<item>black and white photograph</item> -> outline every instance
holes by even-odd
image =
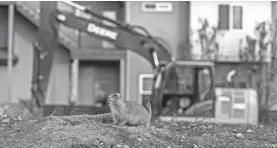
[[[277,148],[277,1],[250,1],[246,0],[234,1],[229,0],[201,1],[197,0],[187,1],[69,1],[0,1],[0,148]]]

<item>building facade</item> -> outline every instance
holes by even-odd
[[[254,34],[254,30],[258,23],[264,22],[271,22],[273,13],[272,12],[272,2],[268,1],[242,2],[226,1],[208,2],[210,1],[203,2],[197,1],[199,2],[191,2],[191,21],[190,25],[192,30],[194,32],[201,27],[199,19],[207,19],[208,23],[212,26],[218,29],[218,30],[222,35],[218,38],[219,46],[219,54],[223,57],[229,58],[229,60],[238,60],[239,49],[240,43],[240,39],[245,40],[246,34],[252,37],[256,35]],[[200,48],[198,45],[194,50],[195,54],[200,54],[201,52]]]
[[[0,92],[1,96],[0,100],[0,104],[13,103],[18,102],[19,99],[30,99],[31,93],[30,89],[32,80],[32,69],[33,57],[32,42],[36,41],[36,27],[31,23],[27,20],[19,13],[14,9],[14,26],[12,32],[13,33],[9,33],[9,13],[10,13],[8,4],[3,4],[0,6],[1,16],[1,21],[0,25],[1,29],[1,33],[0,37],[1,41],[1,56],[0,74]],[[12,74],[10,79],[8,70],[8,66],[7,62],[8,58],[8,50],[9,46],[8,42],[10,34],[13,34],[13,45],[12,50],[14,56],[13,61]]]

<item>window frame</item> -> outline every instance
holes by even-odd
[[[222,3],[217,5],[219,6],[217,7],[218,11],[218,29],[219,27],[219,22],[220,22],[219,18],[220,20],[219,16],[220,12],[219,11],[219,7],[222,5],[228,5],[229,7],[229,29],[220,29],[218,30],[225,31],[242,31],[244,28],[243,19],[244,21],[243,11],[244,13],[243,5],[234,3]],[[240,7],[242,12],[241,13],[241,28],[234,28],[234,8],[236,7]]]
[[[143,74],[139,74],[139,93],[138,91],[139,96],[138,101],[140,103],[142,103],[142,95],[151,95],[152,93],[152,91],[150,90],[148,91],[143,89],[143,85],[145,77],[146,78],[150,78],[154,80],[154,74],[149,73],[145,73]]]
[[[142,94],[151,94],[152,92],[151,90],[147,91],[149,90],[144,90],[143,86],[144,82],[145,77],[146,78],[149,78],[154,80],[154,74],[140,74],[139,77],[139,93]]]
[[[232,14],[229,15],[232,15],[230,23],[232,23],[232,30],[243,30],[243,6],[239,5],[231,5]],[[241,19],[241,20],[240,24],[241,22],[241,28],[234,28],[235,24],[234,26],[234,8],[236,7],[241,8],[241,17],[240,15]]]
[[[217,18],[218,16],[218,26],[219,30],[226,31],[230,30],[231,29],[230,22],[230,18],[231,20],[230,15],[231,11],[230,10],[230,4],[223,4],[219,4],[217,10],[218,8]],[[220,16],[218,15],[222,14],[220,12],[220,6],[226,6],[227,5],[229,10],[229,13],[228,26],[229,24],[228,29],[225,29],[219,28],[220,20]]]

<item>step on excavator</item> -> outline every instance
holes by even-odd
[[[154,78],[153,77],[151,100],[153,116],[165,120],[175,120],[194,121],[198,120],[210,122],[239,123],[256,124],[255,111],[251,111],[244,109],[250,105],[245,104],[240,106],[243,109],[233,107],[234,100],[230,99],[234,96],[235,90],[231,89],[225,89],[215,88],[214,79],[215,74],[214,63],[209,61],[175,61],[170,52],[161,41],[154,37],[142,26],[135,26],[115,21],[95,13],[90,9],[76,3],[67,1],[62,2],[92,16],[94,18],[89,20],[68,12],[63,12],[58,10],[52,13],[50,22],[55,33],[57,33],[59,25],[63,25],[83,32],[94,38],[101,40],[107,41],[112,43],[121,49],[132,50],[150,62],[153,68]],[[44,79],[44,75],[49,75],[49,71],[51,70],[51,66],[47,66],[43,61],[45,53],[52,55],[50,52],[54,52],[54,49],[42,49],[38,43],[35,46],[38,52],[38,63],[34,65],[34,70],[37,71],[33,81],[33,97],[36,101],[38,106],[43,106],[49,79]],[[205,80],[205,91],[199,91],[203,84],[199,79]],[[249,95],[255,96],[255,92],[248,90],[242,90]],[[95,19],[106,21],[114,25],[112,26],[106,25]],[[243,117],[238,120],[236,116],[242,110]],[[253,97],[247,101],[256,99]],[[175,109],[174,113],[170,108]],[[255,102],[253,103],[255,107]]]

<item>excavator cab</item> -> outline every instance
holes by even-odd
[[[214,117],[215,100],[216,100],[214,80],[214,65],[212,62],[192,61],[180,61],[176,62],[172,62],[161,68],[154,79],[152,96],[153,102],[153,111],[154,115],[161,116],[187,116],[210,117]]]

